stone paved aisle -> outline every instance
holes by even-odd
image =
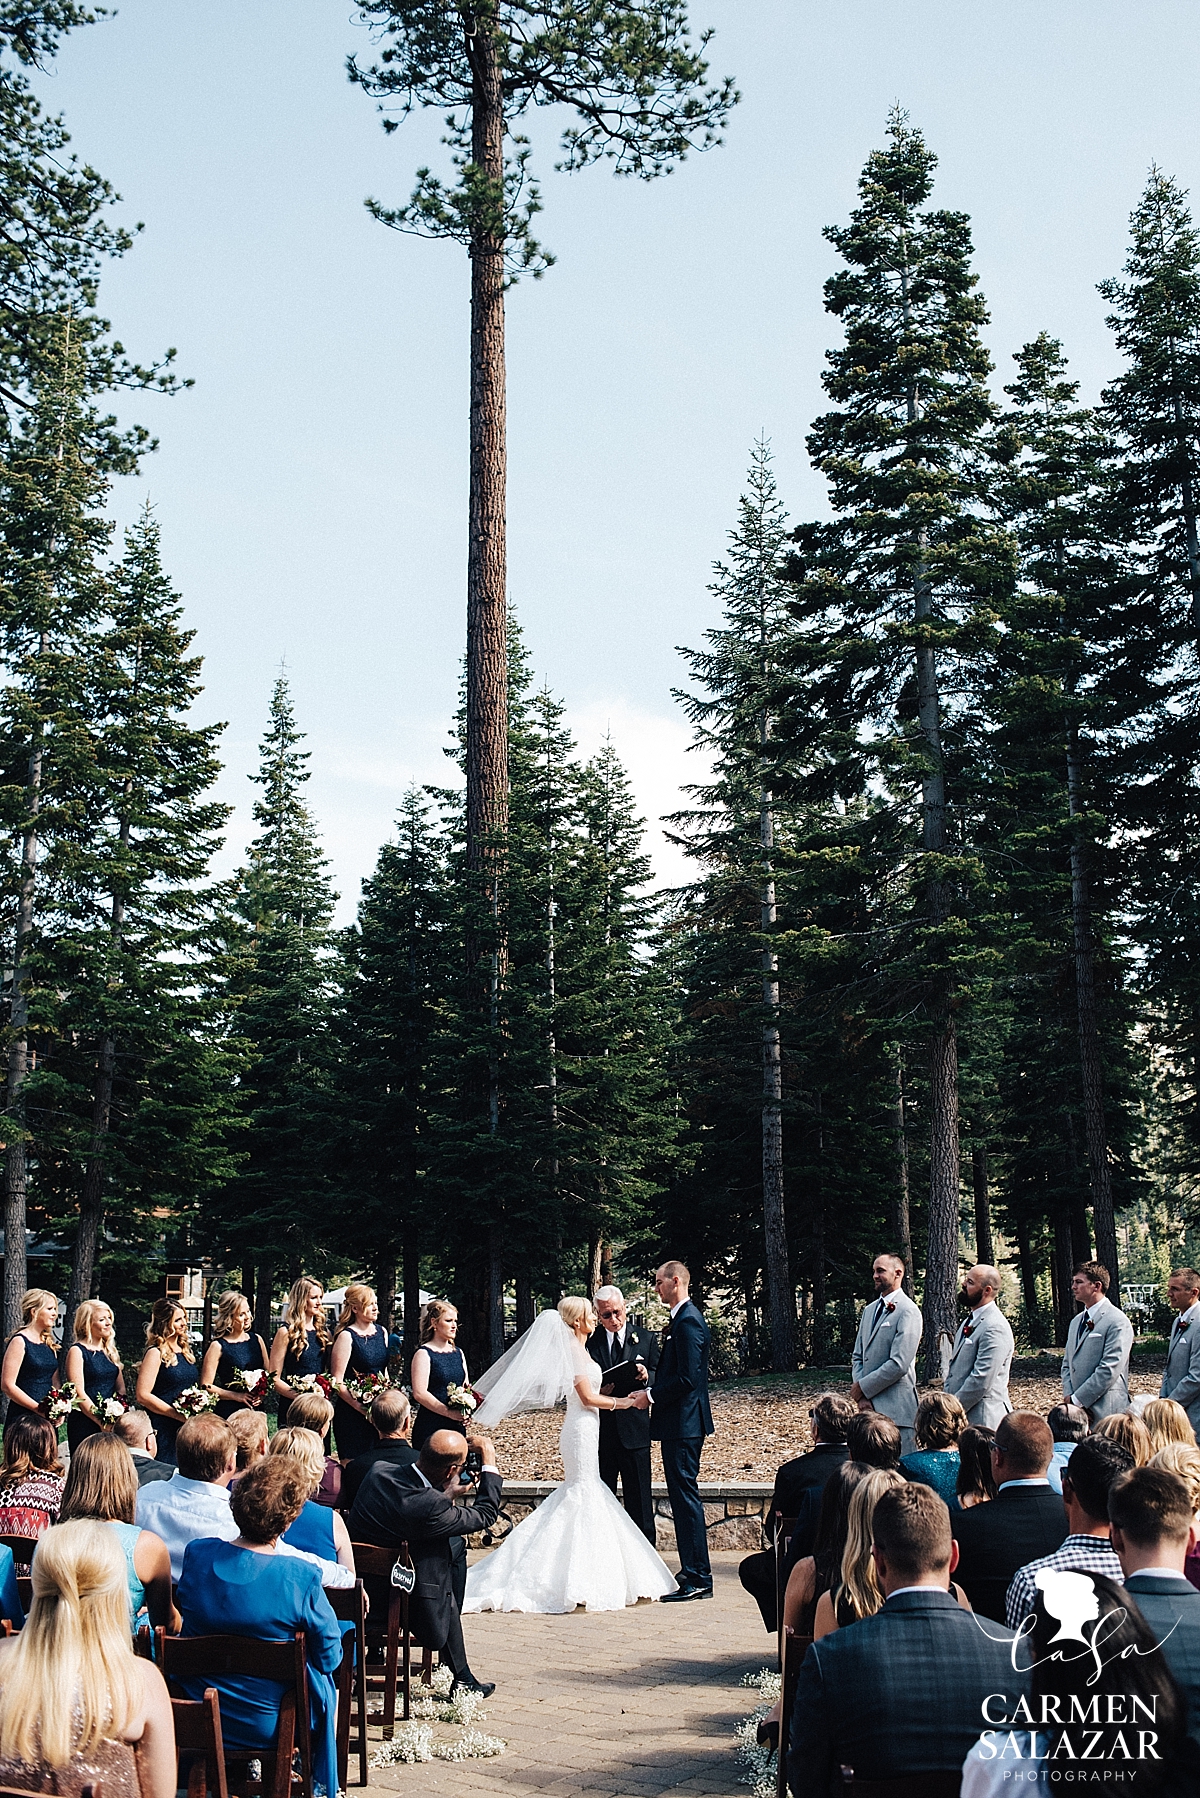
[[[469,1654],[477,1675],[498,1682],[481,1729],[508,1741],[508,1751],[498,1758],[457,1763],[436,1762],[372,1769],[370,1785],[413,1798],[428,1793],[450,1798],[574,1798],[583,1794],[605,1794],[612,1798],[673,1798],[684,1793],[746,1798],[733,1752],[732,1730],[757,1696],[739,1685],[743,1674],[771,1663],[774,1644],[737,1579],[738,1553],[714,1555],[715,1599],[684,1606],[640,1605],[619,1613],[540,1617],[486,1614],[464,1620]]]

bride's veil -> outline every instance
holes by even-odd
[[[587,1353],[556,1310],[545,1310],[536,1317],[532,1326],[473,1384],[476,1391],[486,1395],[471,1423],[491,1427],[514,1414],[552,1408],[570,1392],[577,1376],[587,1369]]]

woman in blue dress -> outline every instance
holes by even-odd
[[[74,1341],[68,1352],[65,1377],[75,1385],[79,1398],[78,1407],[67,1418],[67,1442],[72,1455],[83,1440],[101,1430],[95,1415],[97,1405],[109,1398],[126,1399],[121,1359],[115,1343],[113,1314],[109,1306],[98,1298],[85,1301],[77,1308],[73,1322]]]
[[[230,1504],[240,1535],[230,1542],[207,1538],[188,1543],[176,1594],[184,1636],[227,1634],[279,1642],[303,1629],[306,1636],[312,1718],[314,1788],[332,1798],[337,1793],[336,1692],[333,1676],[342,1659],[342,1631],[322,1587],[320,1570],[309,1561],[277,1553],[279,1539],[299,1516],[307,1499],[308,1476],[289,1456],[275,1456],[258,1461],[237,1484]],[[190,1698],[202,1698],[205,1686],[216,1686],[219,1696],[222,1731],[226,1747],[260,1756],[270,1751],[277,1737],[280,1705],[286,1688],[278,1682],[258,1677],[212,1673],[182,1683]]]
[[[327,1560],[338,1562],[353,1574],[355,1570],[354,1552],[347,1526],[340,1512],[316,1501],[315,1495],[319,1489],[325,1472],[325,1458],[322,1438],[315,1432],[303,1427],[289,1427],[276,1432],[270,1443],[267,1456],[283,1456],[296,1463],[309,1483],[308,1499],[297,1519],[283,1534],[287,1545]]]
[[[466,1386],[469,1380],[465,1358],[456,1345],[458,1318],[457,1309],[446,1300],[429,1300],[421,1310],[421,1344],[413,1355],[410,1376],[413,1396],[418,1408],[412,1435],[413,1446],[419,1449],[436,1430],[449,1428],[466,1435],[463,1414],[446,1403],[450,1384]]]
[[[388,1332],[378,1321],[378,1304],[375,1292],[363,1283],[348,1285],[331,1352],[330,1377],[336,1382],[359,1376],[386,1373],[388,1358]],[[369,1410],[347,1392],[338,1390],[335,1406],[334,1430],[337,1453],[344,1463],[359,1456],[375,1446],[380,1438],[369,1419]]]
[[[8,1342],[0,1366],[0,1388],[9,1404],[4,1430],[5,1435],[19,1416],[27,1412],[45,1413],[46,1402],[57,1381],[58,1352],[53,1336],[58,1310],[57,1296],[43,1289],[32,1289],[23,1293],[21,1299],[22,1326]]]
[[[137,1404],[151,1415],[157,1435],[157,1459],[170,1464],[175,1463],[175,1440],[179,1429],[187,1419],[187,1414],[175,1409],[174,1402],[183,1391],[198,1385],[198,1373],[192,1348],[186,1311],[172,1300],[164,1298],[156,1301],[146,1330],[147,1348],[139,1367],[136,1385]]]
[[[303,1275],[293,1285],[289,1293],[285,1321],[276,1333],[272,1344],[269,1363],[275,1390],[281,1401],[279,1408],[279,1427],[286,1427],[291,1400],[297,1394],[289,1381],[326,1371],[331,1340],[323,1302],[324,1290],[321,1282]]]
[[[246,1297],[239,1291],[226,1291],[219,1296],[213,1336],[201,1363],[200,1384],[218,1393],[217,1415],[226,1419],[236,1410],[248,1407],[258,1408],[266,1398],[269,1384],[266,1349],[262,1338],[252,1332],[252,1310]],[[252,1393],[233,1384],[235,1377],[260,1370],[264,1374]]]
[[[916,1451],[903,1457],[898,1469],[906,1479],[927,1485],[942,1497],[953,1514],[961,1509],[955,1491],[961,1465],[957,1442],[967,1424],[966,1414],[959,1400],[952,1395],[939,1392],[927,1395],[918,1405],[914,1426]]]

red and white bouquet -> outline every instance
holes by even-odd
[[[96,1401],[93,1408],[94,1418],[102,1430],[110,1430],[125,1412],[128,1406],[114,1395]]]
[[[219,1401],[216,1393],[210,1389],[197,1385],[182,1390],[171,1402],[175,1410],[183,1413],[189,1419],[206,1413],[214,1409]]]
[[[318,1392],[327,1399],[333,1396],[333,1383],[327,1374],[311,1374],[295,1377],[288,1377],[287,1383],[294,1394]]]
[[[374,1373],[351,1375],[339,1384],[346,1394],[352,1398],[366,1411],[392,1384],[390,1377],[385,1370]]]
[[[51,1391],[44,1402],[46,1415],[51,1423],[57,1426],[67,1418],[78,1406],[78,1392],[74,1382],[66,1381]]]
[[[269,1376],[268,1371],[262,1368],[247,1370],[235,1367],[228,1384],[231,1390],[246,1392],[250,1406],[258,1405],[265,1398]]]
[[[481,1396],[469,1387],[454,1383],[449,1383],[447,1389],[446,1402],[449,1408],[459,1412],[465,1425],[481,1403]]]

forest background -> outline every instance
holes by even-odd
[[[230,830],[220,735],[160,538],[179,491],[144,511],[145,415],[167,441],[187,406],[167,357],[132,367],[103,318],[95,280],[125,244],[101,178],[66,162],[41,99],[60,35],[80,9],[8,5],[2,127],[14,213],[4,261],[4,824],[9,918],[5,1304],[10,1328],[26,1222],[43,1248],[37,1280],[77,1297],[101,1287],[130,1331],[171,1264],[199,1264],[252,1292],[262,1324],[297,1270],[371,1275],[389,1306],[398,1285],[450,1291],[462,1307],[474,1365],[541,1303],[614,1272],[635,1287],[665,1252],[687,1257],[720,1321],[725,1370],[843,1354],[875,1249],[910,1242],[937,1352],[960,1255],[997,1256],[1010,1271],[1009,1308],[1029,1344],[1062,1341],[1070,1261],[1097,1247],[1125,1279],[1159,1283],[1170,1259],[1194,1257],[1196,1154],[1195,662],[1200,604],[1195,508],[1200,397],[1200,257],[1183,186],[1158,168],[1113,202],[1110,261],[1034,283],[1053,327],[999,346],[980,293],[966,212],[950,208],[917,119],[881,105],[839,175],[829,243],[806,252],[830,278],[820,340],[806,327],[809,394],[831,350],[808,444],[813,471],[789,503],[765,438],[724,447],[750,467],[721,501],[732,532],[687,512],[692,567],[721,563],[686,592],[652,537],[608,565],[592,610],[628,649],[656,609],[691,649],[677,668],[697,773],[672,810],[673,860],[645,835],[615,734],[582,753],[514,618],[510,649],[510,819],[503,980],[481,1015],[469,968],[476,896],[464,875],[458,727],[445,706],[450,759],[406,795],[353,920],[337,911],[288,672],[266,688],[253,819]],[[326,600],[317,630],[375,691],[374,593],[358,604],[359,542],[326,504]],[[220,530],[208,536],[240,651],[286,647],[275,599],[238,611],[294,568],[231,567]],[[435,587],[453,557],[451,482],[404,552]],[[723,148],[654,190],[656,212],[694,240],[700,215],[687,184],[731,153]],[[662,510],[687,488],[691,455],[676,439],[657,466]],[[389,278],[443,252],[391,240],[375,226]],[[801,352],[742,327],[740,356],[786,367]],[[400,135],[375,175],[395,195],[419,157]],[[1093,405],[1076,389],[1069,325],[1082,312]],[[620,487],[601,487],[609,541],[620,541]],[[140,245],[120,268],[119,297],[135,292]],[[406,511],[380,447],[386,507]],[[455,627],[443,621],[439,654],[453,676]],[[596,458],[620,458],[606,411]],[[587,189],[555,190],[556,224]],[[1113,321],[1102,352],[1086,307]],[[281,416],[256,423],[265,460]],[[842,53],[870,49],[861,22]],[[705,367],[689,345],[684,386]]]

